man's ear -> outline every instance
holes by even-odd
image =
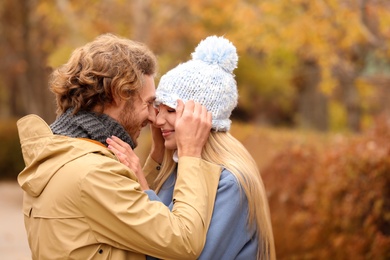
[[[106,104],[104,107],[103,113],[108,115],[116,120],[120,121],[119,120],[120,114],[123,109],[125,108],[126,102],[124,99],[120,99],[118,98],[114,100],[113,101],[111,104]]]
[[[109,105],[113,106],[117,106],[122,103],[120,102],[123,101],[123,97],[122,99],[119,94],[114,92],[112,94],[112,104]]]

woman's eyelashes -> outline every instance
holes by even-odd
[[[168,106],[161,104],[158,105],[154,104],[154,108],[157,115],[158,114],[163,112],[170,113],[175,113],[176,111],[176,109],[168,107]]]

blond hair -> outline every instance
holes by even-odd
[[[248,227],[256,225],[259,244],[258,251],[258,259],[263,260],[272,260],[276,259],[275,247],[268,202],[262,179],[256,164],[253,158],[242,144],[228,132],[212,132],[202,152],[202,159],[223,166],[235,176],[246,196],[248,201]],[[153,185],[157,193],[177,165],[172,159],[173,151],[166,149],[160,172]]]
[[[75,50],[72,54],[68,62],[53,72],[49,83],[50,89],[56,96],[57,108],[57,114],[62,114],[69,108],[74,108],[74,114],[81,110],[90,111],[98,106],[102,111],[106,104],[111,104],[115,97],[127,100],[139,93],[138,90],[143,84],[143,75],[155,76],[157,68],[157,60],[154,54],[144,44],[110,34],[105,34],[98,37],[93,41]]]

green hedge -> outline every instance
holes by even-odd
[[[0,179],[10,179],[15,180],[19,172],[24,168],[24,164],[21,151],[19,138],[17,133],[16,120],[10,119],[6,120],[0,120]]]

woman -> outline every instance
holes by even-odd
[[[185,101],[192,100],[205,106],[212,115],[212,130],[202,153],[202,159],[223,167],[219,183],[212,219],[208,232],[205,246],[199,259],[275,259],[275,249],[268,204],[265,189],[255,161],[243,145],[228,132],[231,124],[230,117],[232,111],[237,105],[238,93],[233,71],[237,66],[238,57],[235,48],[232,43],[222,37],[211,36],[202,41],[195,50],[190,61],[179,65],[163,76],[156,91],[156,99],[155,103],[157,114],[153,132],[154,142],[151,153],[144,167],[144,172],[150,186],[152,186],[163,203],[172,209],[174,201],[173,189],[176,178],[177,161],[175,133],[177,99]],[[131,156],[135,156],[110,140],[111,147],[123,163],[131,167]],[[161,133],[155,130],[161,129]]]

